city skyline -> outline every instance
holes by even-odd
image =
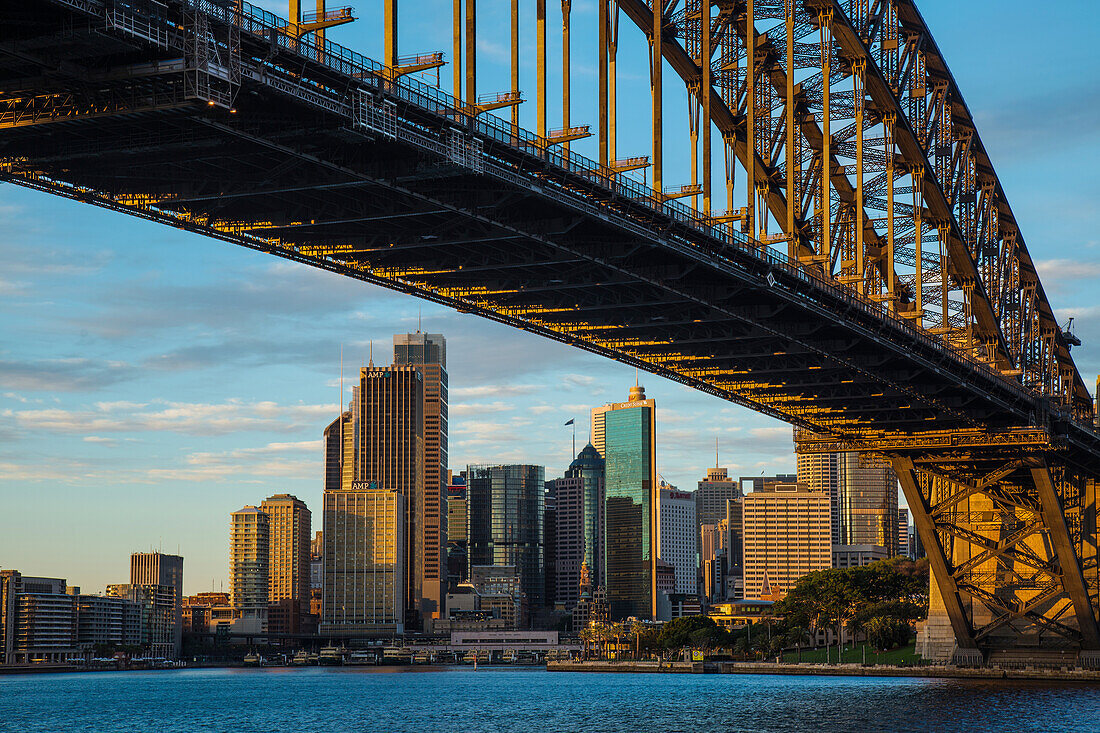
[[[0,465],[11,510],[28,516],[45,501],[61,495],[73,500],[58,528],[31,524],[0,539],[2,564],[39,574],[72,576],[92,588],[118,576],[117,559],[146,546],[181,550],[189,559],[188,591],[208,589],[210,578],[224,577],[224,517],[258,495],[289,491],[320,507],[320,429],[339,411],[334,397],[340,333],[368,327],[383,351],[392,332],[412,328],[419,307],[412,299],[227,247],[219,243],[4,186],[0,219],[13,236],[0,243],[5,270],[0,295],[18,318],[0,327],[6,349],[1,356]],[[424,327],[452,335],[456,357],[465,334],[471,345],[464,366],[452,365],[453,401],[468,406],[452,418],[454,465],[515,460],[546,465],[548,475],[558,475],[571,458],[562,421],[585,413],[570,406],[614,401],[633,377],[631,369],[496,325],[424,304]],[[1013,79],[1030,90],[1024,100],[1006,80],[984,86],[960,79],[972,109],[984,119],[983,135],[1009,191],[1056,306],[1067,316],[1097,312],[1081,285],[1100,271],[1097,256],[1075,269],[1068,266],[1069,242],[1083,242],[1086,254],[1099,251],[1086,216],[1048,217],[1051,200],[1024,179],[1065,165],[1066,156],[1037,161],[1031,152],[1051,142],[1049,129],[1038,127],[1039,137],[1019,133],[1042,122],[995,114],[1002,104],[1025,110],[1047,82],[1006,44],[1001,48],[965,49],[972,38],[945,21],[949,12],[977,18],[983,10],[941,6],[924,9],[941,45],[954,61],[956,74]],[[690,486],[708,468],[712,435],[722,434],[724,456],[760,458],[753,466],[725,460],[733,475],[794,470],[787,427],[647,374],[647,391],[661,401],[658,468],[675,485]],[[1091,386],[1097,367],[1094,323],[1077,322],[1086,344],[1073,352]],[[82,544],[108,533],[73,567],[53,545],[63,532]],[[539,455],[517,432],[551,440],[558,430],[561,448]],[[1012,5],[992,19],[1001,40],[1014,38]],[[368,336],[347,340],[349,363],[366,356]],[[1066,189],[1086,198],[1096,185],[1080,174]],[[138,531],[112,533],[120,506]],[[47,244],[45,261],[31,262],[22,252],[33,244]],[[711,432],[687,435],[695,421],[711,425],[716,414],[725,420]],[[564,407],[543,399],[531,406],[520,401],[548,393],[569,398]],[[1054,53],[1071,65],[1074,44],[1060,44]],[[296,338],[281,344],[275,333],[289,322]],[[363,23],[341,39],[359,47],[355,34],[369,35]],[[1068,133],[1080,133],[1088,115],[1079,115]],[[90,494],[104,491],[110,500],[94,505]],[[683,440],[664,429],[679,425]]]

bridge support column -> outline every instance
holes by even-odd
[[[930,500],[925,497],[917,471],[911,458],[900,456],[891,456],[891,462],[902,488],[914,520],[914,524],[928,557],[933,580],[936,584],[955,635],[957,646],[966,649],[975,649],[976,645],[971,627],[963,608],[960,595],[951,571],[951,565],[930,514]]]
[[[1070,536],[1062,502],[1059,496],[1049,467],[1031,468],[1031,474],[1040,499],[1042,517],[1057,559],[1062,587],[1073,605],[1082,638],[1083,649],[1100,650],[1100,636],[1095,615],[1075,548]]]

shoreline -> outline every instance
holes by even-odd
[[[955,667],[949,666],[896,666],[888,665],[866,666],[858,664],[832,665],[804,663],[723,662],[672,662],[668,663],[625,661],[554,661],[547,663],[547,670],[553,672],[670,674],[757,674],[799,676],[898,677],[995,680],[1032,680],[1100,683],[1100,670],[1022,668],[1024,669]]]

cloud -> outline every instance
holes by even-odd
[[[0,386],[14,389],[52,392],[95,391],[132,378],[138,370],[125,362],[82,358],[59,358],[42,360],[0,360]]]
[[[461,403],[449,405],[449,412],[451,416],[474,416],[492,413],[507,412],[516,409],[521,406],[515,404],[502,401],[497,401],[489,403]]]
[[[1100,276],[1100,262],[1094,262],[1066,259],[1053,259],[1049,260],[1039,260],[1035,262],[1036,269],[1045,286],[1049,289],[1053,285],[1057,283],[1087,279],[1094,279]]]
[[[82,438],[83,442],[103,445],[113,447],[118,445],[118,439],[99,436],[86,436]]]
[[[522,395],[534,393],[546,389],[540,385],[526,384],[493,384],[456,388],[450,390],[451,399],[460,398],[498,397]]]
[[[220,435],[250,431],[296,432],[305,429],[313,429],[337,412],[336,404],[281,404],[269,401],[246,403],[235,400],[211,404],[155,401],[151,410],[141,403],[102,403],[104,408],[71,410],[59,408],[28,410],[0,410],[0,420],[11,421],[22,430],[65,434],[84,434],[162,431],[201,436]],[[129,404],[129,410],[118,407]]]

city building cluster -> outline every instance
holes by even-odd
[[[346,406],[323,430],[324,463],[320,531],[316,531],[305,501],[280,493],[229,514],[229,591],[183,596],[183,558],[159,553],[134,553],[129,584],[108,586],[105,596],[84,595],[61,579],[25,577],[13,570],[0,571],[0,661],[10,664],[61,661],[109,646],[138,648],[153,657],[177,657],[183,633],[200,640],[226,637],[281,640],[322,639],[341,644],[356,639],[546,629],[576,634],[593,622],[639,621],[653,623],[709,612],[729,616],[761,614],[807,573],[831,567],[848,568],[896,556],[922,554],[910,534],[906,509],[898,507],[897,479],[887,463],[853,453],[797,452],[797,473],[732,478],[718,460],[690,492],[667,483],[657,471],[657,405],[637,383],[624,401],[592,408],[589,438],[561,477],[547,479],[543,466],[524,464],[469,465],[459,471],[449,467],[447,347],[443,335],[419,333],[395,335],[392,364],[361,367]]]

